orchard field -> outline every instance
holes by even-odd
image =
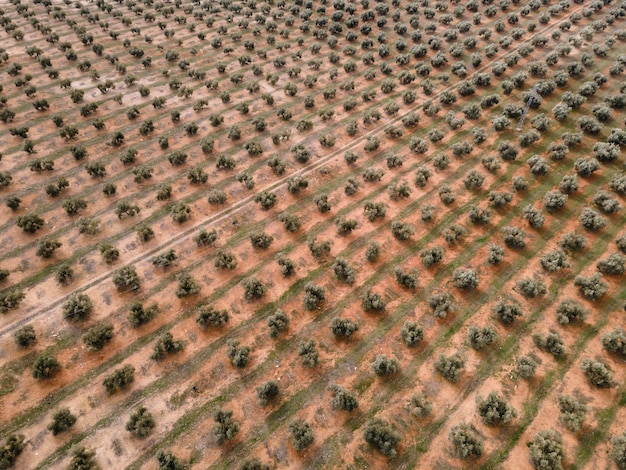
[[[626,175],[622,149],[626,144],[626,2],[574,0],[357,0],[200,0],[11,0],[0,4],[0,469],[211,469],[320,468],[626,469],[626,282]]]

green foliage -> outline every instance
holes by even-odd
[[[303,299],[304,305],[307,310],[313,310],[318,309],[320,304],[326,299],[325,290],[322,286],[316,285],[309,281],[304,287],[305,294]]]
[[[379,218],[381,219],[385,217],[386,213],[386,205],[382,202],[375,202],[367,201],[364,206],[364,213],[366,217],[370,222],[374,222],[375,220]]]
[[[546,294],[547,290],[545,284],[541,278],[538,277],[534,279],[526,278],[519,279],[516,283],[515,290],[522,295],[527,298],[534,298],[542,296]]]
[[[447,380],[454,383],[460,379],[461,373],[465,367],[465,358],[458,352],[447,357],[442,354],[440,354],[434,364],[435,370]]]
[[[396,280],[400,285],[409,289],[415,289],[418,285],[418,281],[419,279],[418,275],[417,270],[411,270],[406,272],[398,265],[394,270]]]
[[[480,457],[483,452],[483,445],[481,440],[475,427],[471,425],[463,424],[452,427],[449,433],[448,438],[453,445],[455,454],[458,458],[465,459],[475,456]]]
[[[82,339],[88,350],[93,351],[97,351],[103,348],[113,337],[113,324],[109,322],[103,322],[88,329]]]
[[[270,337],[274,339],[278,337],[280,333],[285,331],[288,329],[290,321],[288,316],[281,310],[277,308],[276,312],[268,317],[267,324],[270,330]]]
[[[201,288],[200,284],[189,274],[183,273],[177,276],[178,281],[178,285],[176,291],[176,296],[179,298],[183,298],[189,296],[194,295],[199,293]]]
[[[231,269],[231,270],[236,268],[238,264],[236,257],[233,253],[221,251],[217,251],[216,257],[214,261],[214,267],[221,269]]]
[[[253,248],[262,249],[267,249],[272,243],[274,239],[271,235],[263,232],[255,232],[250,236],[250,240]]]
[[[476,271],[470,268],[456,268],[453,272],[452,281],[457,288],[462,289],[475,289],[478,287],[479,281],[478,275]]]
[[[37,245],[36,255],[45,259],[49,259],[53,256],[55,251],[62,246],[62,243],[57,240],[45,237],[38,240]]]
[[[73,455],[67,468],[67,470],[100,470],[100,467],[97,463],[95,459],[95,451],[90,451],[82,447],[78,447],[73,453]]]
[[[618,468],[620,470],[626,470],[626,430],[620,435],[614,436],[611,440],[613,446],[610,454],[611,458]]]
[[[377,354],[374,360],[371,365],[372,369],[376,375],[381,376],[387,376],[395,374],[400,370],[400,365],[398,361],[394,358],[389,358],[382,354]]]
[[[240,429],[239,424],[232,420],[233,411],[226,411],[219,408],[214,415],[214,420],[216,424],[213,428],[212,432],[219,446],[228,440],[232,440],[236,436]]]
[[[155,457],[156,457],[159,466],[159,470],[188,470],[190,467],[172,453],[170,452],[165,452],[162,450],[160,450]]]
[[[53,420],[47,427],[48,430],[52,432],[55,436],[60,433],[65,432],[71,428],[75,423],[77,419],[71,412],[68,408],[62,408],[55,412],[53,416]]]
[[[127,364],[108,375],[104,378],[103,385],[108,394],[112,394],[128,387],[134,380],[135,368],[131,365]]]
[[[359,330],[359,325],[353,321],[348,319],[335,318],[331,324],[331,330],[334,335],[337,339],[344,339],[348,340],[355,332]]]
[[[491,309],[501,323],[508,326],[512,325],[514,322],[516,317],[520,316],[521,318],[523,312],[520,305],[515,302],[500,301]]]
[[[261,463],[261,461],[255,457],[244,461],[238,468],[238,470],[270,470],[270,466],[266,464]]]
[[[332,266],[334,272],[338,279],[350,285],[354,284],[356,273],[355,269],[351,267],[347,261],[341,257],[337,257]]]
[[[155,427],[155,421],[151,413],[143,405],[134,411],[129,418],[124,428],[131,433],[134,437],[142,439],[150,435]]]
[[[581,275],[577,275],[574,280],[574,285],[578,288],[581,295],[591,301],[596,301],[607,293],[609,285],[603,279],[601,273],[596,273],[589,277],[585,277]]]
[[[279,384],[277,381],[266,381],[256,388],[256,391],[258,402],[261,406],[265,406],[269,402],[276,399],[280,393]]]
[[[289,432],[291,433],[292,443],[294,447],[297,451],[301,451],[310,446],[314,442],[315,436],[313,430],[308,423],[300,419],[296,419],[289,424]]]
[[[159,306],[155,303],[153,303],[145,309],[141,302],[138,301],[131,304],[130,308],[130,312],[128,318],[129,323],[134,327],[137,327],[147,323],[155,317],[160,311]]]
[[[13,289],[11,290],[0,293],[0,313],[5,314],[10,310],[18,307],[21,302],[25,297],[25,295],[23,291],[19,289]]]
[[[336,384],[328,386],[328,390],[330,390],[333,395],[330,405],[332,409],[336,409],[343,410],[350,412],[356,410],[359,406],[358,400],[354,395],[349,393],[346,389]]]
[[[528,379],[532,377],[535,373],[536,369],[541,362],[541,361],[538,357],[531,353],[531,354],[519,357],[516,362],[516,368],[518,373],[520,377],[524,379]]]
[[[570,264],[566,254],[562,249],[558,249],[547,252],[543,255],[540,260],[540,264],[543,269],[549,272],[556,272],[561,270],[570,266]]]
[[[126,266],[114,272],[112,279],[114,284],[118,290],[122,292],[126,292],[134,290],[138,290],[141,286],[141,282],[136,270],[134,266]]]
[[[433,404],[423,392],[419,392],[414,394],[411,398],[409,403],[410,409],[411,414],[417,418],[424,418],[428,416],[432,412]]]
[[[391,222],[391,230],[393,235],[397,240],[404,241],[408,240],[412,236],[415,231],[415,227],[408,223],[396,220]]]
[[[482,349],[489,345],[494,343],[498,338],[497,332],[493,328],[488,326],[482,328],[475,326],[469,326],[467,333],[467,340],[469,344],[473,349],[478,350]]]
[[[32,345],[36,340],[36,336],[35,331],[32,325],[25,325],[16,330],[13,334],[16,343],[19,347],[26,348]]]
[[[406,321],[401,328],[400,332],[400,336],[402,341],[406,346],[411,347],[416,347],[424,338],[424,332],[423,328],[419,326],[416,322],[410,321]]]
[[[485,424],[492,426],[496,426],[502,424],[507,424],[513,420],[517,416],[517,412],[500,396],[495,392],[491,392],[486,399],[477,398],[478,412]]]
[[[563,444],[561,435],[557,431],[551,430],[542,430],[535,434],[532,440],[527,443],[531,462],[537,470],[562,470],[564,455]]]
[[[567,429],[573,432],[578,432],[581,428],[585,420],[587,411],[587,407],[583,402],[579,401],[576,397],[567,395],[558,395],[557,400],[561,414],[559,420]]]
[[[183,342],[180,340],[174,340],[173,336],[170,332],[166,332],[158,338],[153,347],[153,352],[150,357],[156,361],[160,361],[164,359],[166,355],[175,353],[179,352],[183,350],[184,346]]]
[[[169,250],[155,257],[151,260],[152,265],[159,268],[165,269],[171,265],[175,261],[178,259],[178,255],[176,253],[173,249],[169,249]]]
[[[80,293],[73,294],[63,306],[63,315],[66,320],[74,322],[84,320],[93,312],[93,305],[91,300],[88,295]]]
[[[60,364],[54,356],[44,353],[35,359],[32,365],[32,374],[33,378],[40,380],[50,379],[59,372],[61,368]]]
[[[300,342],[298,349],[298,354],[301,359],[302,363],[305,367],[312,368],[318,365],[319,361],[319,354],[317,350],[315,341],[311,339],[311,340]]]
[[[307,243],[312,255],[316,258],[319,259],[323,258],[329,254],[331,245],[329,241],[323,241],[317,242],[316,238],[311,238],[313,239],[309,239]]]
[[[14,466],[17,459],[23,451],[24,447],[25,436],[21,434],[16,435],[12,434],[7,437],[4,445],[0,449],[0,469],[8,469]]]
[[[395,457],[397,453],[396,448],[401,440],[401,436],[393,431],[389,423],[383,420],[375,419],[367,423],[364,430],[364,438],[366,442],[378,450],[382,454],[387,457],[391,458]]]
[[[556,330],[552,330],[545,336],[538,334],[533,335],[533,341],[537,347],[551,354],[555,357],[561,357],[565,355],[565,346],[563,340]]]
[[[193,237],[193,241],[195,242],[198,247],[207,247],[212,245],[217,239],[217,233],[215,229],[214,229],[209,232],[203,229],[198,234]]]
[[[198,308],[198,312],[196,316],[196,322],[199,326],[203,328],[207,328],[211,326],[218,328],[226,324],[229,320],[229,315],[227,310],[218,310],[211,306],[203,305]]]
[[[427,268],[439,263],[443,259],[444,251],[443,247],[437,246],[432,246],[434,247],[424,249],[420,251],[420,257],[425,267]]]
[[[251,350],[250,346],[240,346],[240,342],[237,340],[231,340],[233,339],[227,341],[227,356],[230,360],[232,365],[239,368],[244,368],[248,363]]]
[[[386,307],[386,302],[383,300],[381,295],[371,291],[373,290],[369,289],[361,296],[361,305],[364,311],[369,312],[383,312]]]
[[[446,318],[447,314],[452,312],[456,309],[455,300],[451,293],[445,292],[435,292],[429,297],[428,302],[429,306],[433,311],[433,316],[440,318]]]
[[[581,363],[581,368],[590,382],[592,384],[599,388],[612,388],[615,384],[613,380],[613,374],[607,364],[601,360],[593,360],[586,358]]]

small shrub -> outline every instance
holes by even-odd
[[[487,260],[489,264],[495,265],[499,264],[504,258],[505,251],[504,247],[490,243],[488,247],[488,255]]]
[[[346,319],[335,318],[331,324],[331,330],[334,336],[338,339],[343,339],[348,340],[355,332],[359,330],[359,325],[353,321]]]
[[[562,269],[566,268],[570,266],[567,256],[564,251],[560,249],[556,249],[548,252],[543,255],[540,260],[540,264],[543,269],[549,272],[556,272]]]
[[[475,289],[478,287],[479,281],[478,275],[476,271],[472,269],[468,268],[458,268],[453,271],[452,280],[456,287],[460,289]]]
[[[160,336],[157,340],[154,345],[153,352],[150,357],[156,361],[160,361],[164,359],[168,354],[173,354],[182,351],[184,347],[182,340],[174,340],[173,336],[169,331]]]
[[[610,454],[611,458],[618,468],[620,470],[626,469],[626,430],[620,435],[614,436],[611,440],[613,446]]]
[[[593,360],[586,358],[581,363],[581,368],[587,377],[591,384],[599,388],[610,388],[614,386],[613,375],[607,364],[600,360]]]
[[[163,450],[159,450],[155,457],[157,459],[159,466],[159,470],[188,470],[190,467],[172,453],[170,452],[164,452]]]
[[[150,435],[156,424],[152,414],[145,407],[141,406],[134,411],[129,418],[124,428],[131,433],[134,437],[142,439]]]
[[[291,434],[292,442],[293,446],[297,451],[301,451],[310,446],[314,442],[315,436],[313,431],[309,424],[301,419],[293,420],[289,425],[289,430]]]
[[[55,412],[53,416],[53,421],[47,427],[48,430],[51,431],[54,436],[67,431],[74,425],[77,419],[71,412],[68,408],[62,408]]]
[[[126,365],[121,368],[117,370],[105,377],[103,384],[108,394],[112,394],[120,390],[127,388],[134,380],[134,374],[135,370],[133,366],[129,365]]]
[[[103,348],[113,337],[113,324],[109,322],[103,322],[88,329],[82,339],[88,350],[93,351],[97,351]]]
[[[617,253],[613,253],[607,257],[600,260],[596,265],[599,272],[603,274],[614,275],[620,275],[624,274],[625,270],[626,259],[621,254]]]
[[[401,241],[405,241],[409,239],[414,233],[415,229],[412,225],[408,223],[396,220],[391,222],[391,231],[395,238]]]
[[[596,301],[606,294],[609,286],[602,278],[602,274],[596,273],[590,277],[586,277],[579,275],[575,277],[574,284],[579,290],[582,296],[591,301]]]
[[[396,448],[401,439],[400,435],[394,432],[388,422],[378,419],[374,419],[367,423],[364,430],[364,438],[367,443],[377,449],[380,453],[389,458],[394,458],[397,453]]]
[[[476,430],[472,425],[462,424],[451,428],[448,438],[453,445],[455,454],[458,458],[465,459],[475,456],[480,457],[483,452],[483,445]]]
[[[278,381],[266,381],[256,388],[257,402],[262,406],[264,406],[277,398],[280,392],[279,385]]]
[[[462,372],[465,367],[465,358],[458,352],[447,357],[442,354],[440,354],[434,364],[435,370],[443,377],[447,380],[454,383],[459,381]]]
[[[545,336],[538,334],[533,335],[533,341],[537,347],[551,354],[556,358],[561,357],[565,355],[565,346],[563,341],[560,335],[556,331],[552,330]]]
[[[349,393],[342,387],[336,384],[335,384],[328,387],[328,391],[329,389],[333,395],[332,399],[330,404],[332,409],[337,409],[346,411],[351,412],[357,409],[359,405],[358,401],[354,395]]]
[[[547,290],[545,284],[541,278],[529,279],[531,278],[522,278],[517,281],[515,286],[515,290],[525,297],[528,298],[534,298],[542,296],[546,294]]]
[[[66,320],[74,322],[84,320],[93,312],[93,305],[88,295],[80,293],[74,293],[63,306],[63,315]]]
[[[572,252],[581,251],[585,249],[587,244],[587,240],[585,236],[579,233],[575,232],[570,232],[563,235],[560,240],[559,245],[563,250]]]
[[[343,258],[340,257],[335,260],[332,267],[334,272],[338,279],[350,285],[354,284],[356,273],[355,269],[351,267],[347,261]]]
[[[44,380],[52,378],[55,375],[61,370],[61,366],[57,359],[53,356],[44,353],[36,358],[33,363],[31,367],[32,377],[39,380]]]
[[[134,327],[138,327],[151,321],[160,311],[158,304],[154,303],[145,308],[140,302],[134,302],[130,307],[130,313],[128,317],[129,324]]]
[[[400,365],[398,361],[394,358],[388,358],[384,355],[378,353],[371,365],[372,369],[376,375],[381,376],[387,376],[395,374],[400,370]]]
[[[559,421],[569,430],[573,432],[578,432],[581,428],[586,417],[587,410],[587,406],[573,396],[565,395],[558,395],[557,400],[560,412]]]
[[[532,377],[535,373],[537,368],[541,361],[538,357],[533,354],[523,356],[519,357],[516,362],[516,368],[519,376],[524,379],[528,379]]]
[[[97,463],[95,459],[96,452],[88,450],[83,447],[80,447],[73,451],[72,458],[68,466],[68,470],[85,469],[93,470],[97,470],[100,468]]]
[[[603,335],[601,339],[603,345],[606,350],[623,358],[626,358],[626,333],[619,325],[616,329]]]
[[[418,418],[423,418],[428,416],[432,411],[433,406],[431,401],[428,398],[423,392],[419,392],[414,394],[411,398],[409,405],[411,414]]]
[[[433,316],[440,318],[446,318],[447,314],[452,312],[456,309],[455,300],[451,294],[447,292],[442,292],[440,293],[434,293],[429,297],[428,302],[429,306],[433,311]]]
[[[313,368],[318,365],[319,361],[319,354],[317,350],[315,341],[311,339],[311,340],[300,342],[298,349],[298,354],[301,359],[303,366],[310,368]]]
[[[276,312],[268,317],[267,324],[270,330],[270,338],[278,338],[279,334],[287,330],[289,326],[290,321],[288,316],[281,310],[277,308]]]
[[[403,325],[400,331],[400,336],[402,341],[406,346],[411,347],[415,347],[423,340],[424,336],[424,332],[423,328],[418,326],[418,324],[412,321],[406,321]]]
[[[176,291],[176,296],[179,298],[183,298],[189,296],[194,295],[200,292],[201,287],[195,279],[189,274],[183,273],[177,277],[178,281],[178,285]]]
[[[587,318],[589,312],[578,302],[573,299],[567,298],[560,302],[556,310],[556,317],[558,324],[565,325],[575,321],[582,322]]]
[[[511,226],[506,226],[502,229],[503,235],[503,239],[506,245],[511,248],[523,248],[526,246],[525,237],[525,233],[523,229],[517,227]]]
[[[541,470],[561,470],[563,467],[564,452],[562,438],[558,432],[553,430],[545,430],[537,432],[531,441],[527,443],[531,462],[536,469]]]
[[[480,350],[493,343],[497,340],[498,336],[496,331],[491,327],[485,327],[481,328],[474,326],[469,326],[467,333],[467,340],[469,344],[472,348],[476,350]]]
[[[308,281],[304,288],[305,294],[303,302],[305,307],[308,310],[313,310],[318,309],[320,304],[325,300],[325,289],[322,287],[314,284]]]
[[[384,312],[386,305],[380,294],[372,292],[369,288],[361,297],[361,305],[364,311],[369,312]]]
[[[219,408],[214,415],[214,420],[216,423],[212,430],[214,436],[219,446],[228,440],[232,440],[236,436],[240,429],[239,424],[232,420],[233,411],[225,411]]]
[[[36,340],[36,336],[34,328],[30,325],[26,325],[16,330],[13,334],[16,343],[19,347],[26,348],[32,345]]]
[[[209,232],[203,229],[198,234],[193,237],[193,241],[195,242],[198,247],[207,247],[212,245],[217,239],[217,233],[215,229]]]
[[[227,351],[226,349],[227,356],[230,360],[233,366],[239,368],[245,368],[249,361],[249,355],[252,349],[248,346],[240,346],[240,342],[237,340],[230,339],[232,340],[227,340]]]
[[[137,290],[141,287],[141,282],[136,270],[134,266],[127,266],[116,271],[113,275],[112,280],[118,291],[125,292]]]
[[[479,398],[477,401],[478,407],[478,412],[485,424],[491,426],[497,426],[501,424],[509,424],[517,415],[516,410],[503,398],[495,392],[491,392],[486,399]]]

